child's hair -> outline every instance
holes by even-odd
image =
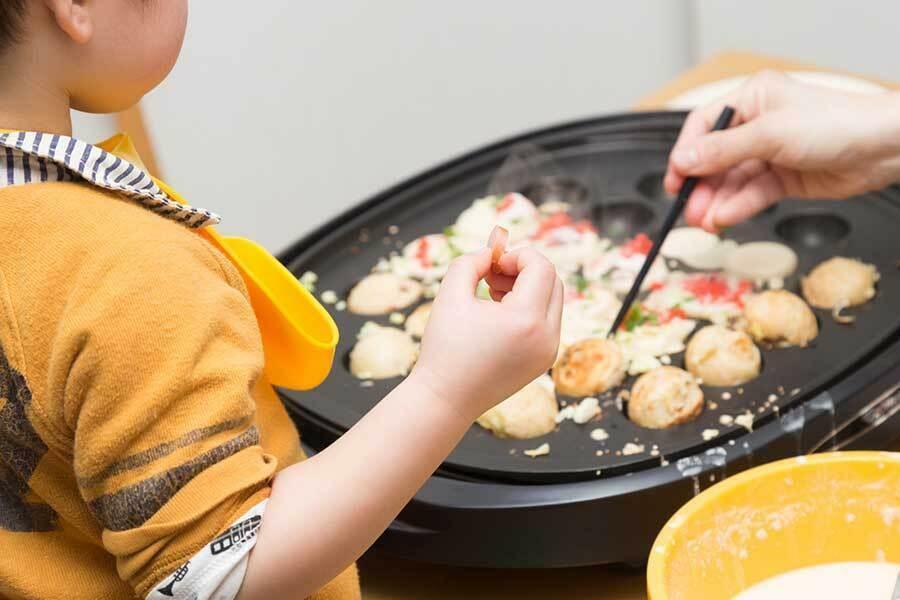
[[[0,52],[4,51],[16,41],[21,33],[22,21],[25,15],[26,9],[26,0],[0,0]]]

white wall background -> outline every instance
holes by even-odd
[[[727,49],[742,49],[772,54],[895,81],[900,80],[900,3],[895,0],[751,0],[692,0],[694,7],[696,58],[703,59],[716,52]]]
[[[143,103],[166,177],[194,203],[224,214],[222,230],[255,238],[277,251],[337,211],[417,171],[499,137],[545,124],[624,108],[690,64],[681,4],[644,0],[615,3],[572,0],[560,3],[513,0],[430,2],[411,0],[343,0],[337,3],[278,0],[249,4],[206,0],[193,2],[190,26],[181,61],[169,80]]]
[[[252,237],[276,252],[340,210],[417,171],[502,136],[554,122],[624,109],[698,60],[724,49],[754,50],[900,80],[900,1],[849,2],[842,0],[692,0],[566,1],[510,0],[435,2],[400,0],[317,2],[270,0],[252,4],[195,0],[182,59],[168,80],[144,100],[144,110],[166,179],[196,204],[222,213],[224,232]],[[88,138],[103,137],[114,129],[109,118],[78,118],[75,132]]]

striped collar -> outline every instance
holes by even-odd
[[[0,188],[16,185],[54,181],[85,181],[99,187],[117,192],[161,216],[180,222],[191,228],[200,228],[220,222],[219,216],[207,210],[186,205],[171,198],[145,169],[134,152],[119,152],[123,145],[131,149],[130,142],[125,136],[116,136],[102,143],[95,145],[67,136],[22,131],[18,132],[0,132]]]

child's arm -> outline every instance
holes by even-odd
[[[321,453],[276,475],[256,545],[251,554],[239,600],[305,598],[336,576],[371,545],[458,442],[476,417],[548,369],[556,354],[563,297],[562,285],[550,263],[532,249],[502,256],[500,273],[491,273],[491,251],[487,250],[455,260],[443,283],[430,318],[419,361],[412,374],[349,431]],[[504,300],[492,302],[475,298],[475,286],[484,276]]]

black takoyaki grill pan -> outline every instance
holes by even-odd
[[[808,349],[763,349],[763,373],[741,390],[705,387],[706,409],[696,421],[666,431],[647,430],[632,424],[611,393],[601,397],[603,415],[599,422],[580,425],[565,420],[556,431],[535,440],[500,440],[476,425],[379,541],[379,549],[406,557],[455,564],[506,567],[540,567],[642,561],[660,527],[693,493],[722,477],[761,462],[814,451],[848,447],[886,447],[900,436],[900,303],[900,188],[893,187],[845,202],[787,200],[726,234],[735,241],[774,240],[793,246],[799,258],[799,275],[832,255],[857,257],[876,265],[882,275],[875,300],[849,312],[857,318],[851,326],[836,323],[826,311],[816,311],[821,333]],[[618,240],[640,232],[654,233],[670,202],[661,189],[661,174],[685,114],[668,112],[628,114],[588,120],[536,131],[479,149],[408,180],[358,205],[294,244],[280,259],[298,276],[308,270],[318,273],[317,291],[333,290],[343,297],[382,257],[421,235],[443,231],[471,201],[490,192],[522,191],[537,203],[552,199],[570,200],[593,219],[602,235]],[[311,452],[321,449],[351,426],[400,380],[385,380],[363,388],[347,369],[347,355],[365,318],[331,308],[342,335],[334,368],[326,382],[311,392],[280,391]],[[723,426],[719,416],[740,414],[750,410],[755,418],[752,432],[739,425]],[[549,442],[551,454],[533,459],[521,451]],[[603,427],[610,437],[601,443],[588,436],[592,428]],[[621,452],[628,443],[640,444],[645,450],[632,454]],[[784,282],[787,289],[799,291],[798,274]],[[704,440],[704,430],[718,430],[719,436]],[[684,357],[677,355],[672,363],[681,366]]]

